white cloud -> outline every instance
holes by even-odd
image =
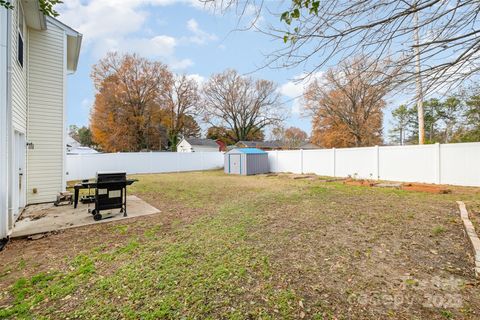
[[[81,106],[84,110],[85,109],[89,110],[91,108],[92,104],[92,100],[89,98],[84,98],[81,102]]]
[[[187,78],[195,81],[201,86],[206,80],[206,78],[198,74],[191,74],[187,75]]]
[[[211,34],[207,32],[206,32],[200,28],[198,22],[194,19],[193,18],[187,21],[187,28],[193,35],[187,38],[187,42],[188,41],[195,44],[202,45],[207,43],[208,42],[215,41],[219,38],[214,34]]]
[[[109,51],[117,51],[123,53],[137,53],[144,57],[153,58],[165,58],[167,63],[170,63],[174,54],[177,43],[176,39],[172,37],[163,35],[159,35],[151,38],[140,38],[118,37],[106,38],[100,43],[97,42],[92,45],[92,51],[95,58],[101,58]]]
[[[74,0],[65,1],[58,9],[61,20],[83,34],[83,52],[90,51],[94,59],[102,58],[108,51],[115,51],[136,53],[149,58],[161,58],[173,68],[182,69],[194,64],[190,59],[179,59],[175,57],[175,49],[180,41],[171,36],[157,33],[145,26],[149,16],[149,6],[164,6],[181,3],[200,8],[197,0]],[[190,43],[202,44],[217,38],[216,36],[205,32],[199,28],[198,23],[192,19],[188,25],[188,30],[193,33]],[[141,31],[142,36],[138,36]]]
[[[175,60],[169,63],[172,69],[177,70],[182,70],[187,68],[193,65],[194,64],[192,60],[187,58],[188,59],[176,60]]]
[[[321,81],[324,76],[324,72],[319,71],[310,75],[305,73],[295,76],[292,80],[285,83],[279,87],[279,93],[283,95],[292,100],[292,113],[297,114],[301,114],[303,110],[302,101],[302,96],[305,90],[313,81],[317,80]]]

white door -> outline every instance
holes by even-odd
[[[236,154],[232,154],[230,155],[229,156],[229,173],[234,174],[241,174],[241,155]]]
[[[14,135],[13,152],[12,171],[13,182],[12,195],[12,206],[14,218],[15,222],[25,206],[26,198],[26,188],[25,165],[26,161],[25,157],[26,151],[26,142],[25,135],[15,130]]]

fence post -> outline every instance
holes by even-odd
[[[300,149],[301,163],[301,174],[302,174],[304,173],[303,166],[304,168],[303,163],[303,158],[304,160],[303,153],[303,149]]]
[[[177,161],[176,162],[177,173],[180,172],[180,154],[179,152],[175,152],[176,154]]]
[[[279,160],[278,159],[278,150],[274,151],[276,152],[276,168],[275,172],[279,172],[278,167]]]
[[[441,144],[439,143],[435,143],[435,152],[436,178],[436,182],[437,184],[441,184]]]
[[[375,178],[377,180],[379,180],[380,176],[379,167],[379,160],[380,162],[379,155],[379,146],[377,145],[375,145]]]
[[[332,167],[333,171],[332,177],[336,177],[336,148],[332,148],[333,165]]]

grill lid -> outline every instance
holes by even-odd
[[[97,183],[120,182],[125,182],[126,180],[126,172],[114,172],[100,171],[96,173]]]

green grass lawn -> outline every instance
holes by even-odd
[[[217,171],[174,174],[140,175],[130,191],[161,210],[158,215],[70,230],[35,241],[13,240],[0,255],[0,318],[55,319],[73,318],[90,319],[344,319],[400,318],[479,319],[480,290],[474,276],[471,249],[464,236],[455,200],[464,200],[468,207],[478,207],[480,199],[477,191],[438,195],[387,189],[348,186],[338,183],[260,176],[248,177],[228,176]]]

